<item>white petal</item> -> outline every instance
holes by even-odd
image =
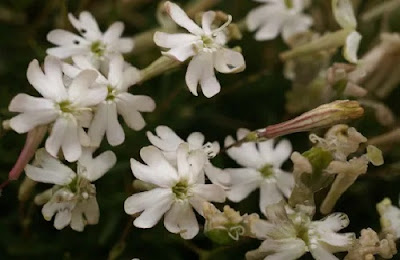
[[[287,160],[288,160],[292,152],[292,146],[289,140],[284,139],[277,143],[272,155],[274,163],[272,163],[275,167],[280,168],[283,163]]]
[[[56,213],[54,221],[54,227],[58,230],[60,230],[69,225],[69,224],[71,220],[71,211],[69,210],[63,210]]]
[[[211,35],[212,33],[212,29],[211,27],[214,20],[216,16],[216,13],[213,11],[206,11],[208,12],[204,12],[202,18],[202,29],[203,29],[205,34],[207,35]]]
[[[78,163],[78,173],[83,176],[91,182],[95,181],[100,178],[114,166],[117,160],[116,156],[112,151],[108,151],[104,152],[96,157],[97,158],[92,158],[91,152],[87,150],[84,150],[80,159]],[[81,167],[86,170],[83,171],[79,171],[80,166]]]
[[[58,47],[48,48],[46,51],[47,54],[50,55],[57,57],[61,59],[65,59],[75,55],[84,55],[88,53],[90,51],[88,46],[61,46],[63,47]]]
[[[97,110],[94,116],[91,124],[89,128],[88,134],[90,138],[91,142],[91,146],[97,147],[101,145],[100,144],[105,134],[106,129],[107,125],[107,118],[108,104],[106,103],[100,103],[97,108]]]
[[[200,197],[206,200],[206,201],[217,202],[224,202],[226,198],[225,192],[223,188],[217,185],[213,184],[197,184],[189,190],[196,196]]]
[[[175,59],[181,62],[183,62],[188,59],[188,58],[196,55],[196,52],[193,44],[187,44],[189,45],[184,45],[174,48],[173,48],[166,52],[162,52],[162,54],[167,56],[173,59]]]
[[[122,79],[116,87],[120,92],[125,92],[129,89],[128,88],[134,85],[141,80],[141,78],[140,71],[137,69],[133,67],[128,67],[130,68],[125,69],[122,76]]]
[[[308,29],[312,24],[312,19],[310,16],[304,15],[295,15],[297,16],[293,17],[287,21],[286,21],[284,25],[283,24],[282,33],[283,39],[287,42],[291,37],[296,35],[297,34],[307,31]]]
[[[96,105],[105,99],[107,95],[107,90],[105,87],[101,87],[91,88],[92,85],[95,81],[98,76],[98,72],[91,70],[84,70],[78,74],[76,78],[74,78],[71,84],[68,89],[69,98],[73,103],[82,107],[91,106]]]
[[[69,13],[68,17],[72,25],[86,38],[90,40],[96,40],[100,39],[101,35],[98,25],[95,19],[89,12],[85,11],[81,12],[79,16],[79,20],[74,17],[73,15]]]
[[[84,225],[85,227],[84,220],[82,214],[82,208],[81,204],[83,203],[81,203],[76,206],[71,213],[71,218],[70,225],[72,229],[76,231],[81,232],[84,230]]]
[[[228,186],[231,180],[229,173],[212,165],[211,163],[207,163],[204,168],[205,174],[207,177],[211,182],[211,183],[219,185],[225,188],[226,187]]]
[[[143,211],[148,208],[150,208],[155,204],[161,200],[165,198],[171,198],[172,200],[173,196],[172,192],[170,189],[160,188],[154,188],[154,189],[147,191],[136,193],[131,196],[125,200],[124,207],[125,212],[130,215],[138,213]]]
[[[14,117],[10,120],[10,127],[15,131],[18,133],[25,133],[40,125],[44,125],[48,124],[52,122],[57,118],[58,114],[56,111],[52,110],[47,110],[45,111],[34,111],[20,114]]]
[[[334,232],[336,232],[348,226],[350,222],[348,217],[346,214],[342,213],[335,213],[331,214],[320,221],[317,222],[320,227],[324,229],[330,230]]]
[[[351,28],[355,29],[357,25],[357,23],[354,12],[352,4],[350,0],[332,0],[332,10],[335,18],[339,25],[343,28]]]
[[[186,33],[179,33],[171,34],[163,32],[156,32],[153,37],[154,42],[159,46],[165,48],[171,49],[172,48],[176,48],[189,45],[199,40],[198,36]]]
[[[268,17],[280,10],[275,6],[266,5],[262,5],[262,6],[256,8],[250,11],[246,19],[247,25],[250,31],[254,31],[255,30],[268,21]]]
[[[257,148],[255,143],[245,143],[237,147],[233,147],[227,150],[227,154],[240,165],[251,168],[258,169],[264,166],[265,162],[265,160],[261,157],[260,153]],[[234,139],[230,136],[228,136],[225,140],[225,146],[227,146],[233,143]],[[242,139],[243,138],[238,138],[238,140]]]
[[[215,95],[220,92],[221,87],[217,79],[216,78],[214,71],[214,62],[213,58],[212,53],[207,53],[205,54],[206,58],[203,65],[203,72],[200,81],[201,88],[204,95],[208,98],[209,98]]]
[[[201,150],[190,151],[187,142],[179,145],[177,152],[177,158],[178,174],[181,179],[185,179],[191,184],[196,183],[198,179],[199,175],[202,171],[205,164],[207,160],[205,153]]]
[[[243,71],[245,68],[245,62],[242,54],[236,51],[231,50],[226,48],[222,48],[216,52],[215,57],[214,65],[216,70],[222,73],[237,73]]]
[[[137,95],[133,95],[129,93],[123,93],[118,96],[117,107],[118,113],[122,115],[126,123],[130,128],[138,131],[142,129],[146,124],[142,116],[138,111],[145,112],[150,112],[154,110],[156,105],[153,99],[147,96]]]
[[[344,48],[344,56],[346,59],[348,61],[352,63],[357,63],[358,61],[357,54],[360,42],[362,38],[361,34],[355,31],[354,31],[348,35],[346,39],[346,42]]]
[[[271,40],[277,37],[281,29],[284,22],[285,17],[280,13],[276,13],[278,14],[272,14],[264,24],[260,27],[255,36],[255,39],[259,41],[266,40]]]
[[[184,142],[172,129],[166,126],[159,126],[156,128],[156,132],[157,136],[152,134],[151,132],[147,132],[147,136],[150,142],[155,146],[164,151],[169,151],[173,152],[176,151],[179,145],[180,144]]]
[[[133,222],[136,227],[143,228],[150,228],[157,224],[157,223],[161,218],[164,214],[164,213],[170,209],[173,202],[172,195],[167,197],[167,196],[162,198],[154,203],[148,208],[144,209],[144,210],[140,216]]]
[[[178,175],[175,168],[172,167],[159,150],[154,147],[149,146],[141,149],[142,158],[145,157],[144,161],[150,165],[148,166],[140,163],[133,159],[131,159],[131,168],[133,173],[135,177],[143,181],[155,184],[161,187],[170,187],[174,185],[178,180]],[[154,156],[154,159],[149,158]],[[151,164],[148,163],[151,162]]]
[[[199,132],[193,132],[188,136],[187,141],[189,144],[191,150],[195,149],[199,149],[202,148],[205,138],[203,134]]]
[[[310,246],[310,251],[315,260],[337,260],[339,259],[330,252],[324,248],[320,245],[317,246],[311,247]]]
[[[100,214],[99,209],[98,203],[97,202],[96,197],[91,197],[85,202],[83,213],[87,221],[87,223],[92,225],[98,223]]]
[[[40,114],[40,111],[53,110],[54,112],[54,102],[51,101],[47,99],[43,98],[34,97],[26,94],[19,94],[12,99],[8,109],[12,112],[23,112],[36,111]]]
[[[56,171],[51,169],[41,168],[36,167],[28,164],[25,168],[25,171],[28,177],[33,180],[37,182],[48,183],[53,184],[64,185],[69,184],[74,177],[75,177],[75,173],[71,170],[67,171],[64,170],[60,171]]]
[[[289,198],[291,194],[295,184],[293,174],[285,172],[281,170],[274,169],[275,173],[275,177],[277,181],[277,185],[279,189],[284,195],[287,198]]]
[[[187,16],[187,15],[179,6],[174,3],[167,1],[165,4],[165,9],[166,11],[175,22],[180,26],[186,29],[190,32],[194,34],[199,35],[203,34],[203,30]]]
[[[132,38],[129,38],[123,37],[114,41],[112,45],[111,43],[108,47],[109,50],[114,52],[121,53],[126,53],[131,52],[134,47],[134,42]]]
[[[60,29],[56,29],[51,31],[47,34],[47,40],[52,43],[56,45],[64,46],[72,48],[81,48],[90,44],[87,40],[79,36],[68,31],[67,31]],[[58,58],[62,58],[64,57],[60,57]]]
[[[74,162],[78,160],[81,155],[82,149],[80,142],[79,135],[79,131],[77,123],[75,120],[68,120],[67,124],[65,129],[64,136],[61,147],[65,158],[68,162]]]
[[[345,251],[349,250],[352,246],[356,238],[354,233],[336,233],[323,230],[320,234],[319,239],[319,241],[323,243],[327,250],[328,249],[332,253]]]
[[[54,157],[57,157],[57,155],[59,151],[64,140],[65,133],[68,126],[68,120],[64,118],[58,118],[55,122],[52,129],[50,134],[46,141],[45,146],[47,152]]]
[[[38,60],[34,60],[28,65],[27,76],[29,82],[43,97],[57,101],[61,101],[67,98],[67,94],[64,86],[61,81],[62,79],[60,75],[60,81],[52,79],[58,76],[56,75],[44,74],[39,65]],[[55,71],[61,70],[61,65],[60,61],[56,58],[51,56],[47,56],[45,60],[46,68],[53,66]]]
[[[197,54],[199,55],[194,56],[192,60],[189,63],[185,77],[185,80],[188,87],[191,92],[196,96],[198,95],[197,91],[197,87],[202,76],[204,68],[205,65],[206,67],[205,61],[206,57],[202,54]]]
[[[164,220],[164,225],[169,232],[175,233],[179,233],[183,239],[191,239],[196,236],[199,230],[198,222],[192,209],[190,205],[187,201],[182,202],[180,201],[176,201],[171,208],[167,213]]]
[[[280,202],[283,198],[282,194],[279,190],[277,186],[276,182],[269,181],[265,181],[261,184],[260,189],[260,199],[259,203],[260,211],[264,213],[265,214],[267,206]]]
[[[103,38],[103,42],[106,44],[112,43],[113,42],[120,38],[124,30],[124,24],[121,22],[115,22],[111,25],[110,25],[106,32],[104,33]]]
[[[111,59],[109,65],[108,79],[112,86],[115,87],[118,85],[118,84],[123,78],[124,64],[124,60],[122,56],[120,55],[114,55]]]
[[[230,176],[233,183],[237,182],[239,179],[243,179],[245,181],[241,183],[239,181],[237,184],[233,184],[227,192],[227,195],[230,200],[234,202],[238,202],[242,200],[247,197],[250,193],[260,187],[260,177],[258,176],[253,177],[245,174],[249,172],[250,171],[245,171],[245,169],[228,169],[227,171]]]
[[[299,258],[306,253],[306,244],[300,239],[284,239],[278,240],[266,239],[261,245],[259,249],[251,251],[246,254],[246,259],[260,259],[260,257],[266,260],[294,260]],[[254,258],[257,254],[259,257]]]
[[[124,130],[118,121],[118,117],[116,103],[112,102],[113,103],[108,103],[106,104],[107,112],[107,116],[106,120],[107,120],[106,134],[108,142],[110,145],[115,146],[122,144],[124,142],[125,138]]]

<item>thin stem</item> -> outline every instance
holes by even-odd
[[[400,7],[400,1],[398,0],[394,0],[390,1],[383,1],[378,5],[374,6],[371,10],[366,11],[362,16],[361,14],[361,20],[365,22],[371,21],[377,19],[382,15],[388,12],[390,12],[394,10],[399,7]]]

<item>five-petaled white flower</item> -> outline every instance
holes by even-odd
[[[156,32],[154,35],[154,42],[161,47],[171,49],[163,54],[183,62],[189,58],[193,57],[188,66],[186,74],[186,83],[190,91],[197,96],[197,87],[200,82],[203,94],[209,98],[219,93],[221,87],[215,76],[214,68],[221,73],[236,73],[244,70],[245,64],[242,54],[238,52],[224,47],[227,42],[227,37],[223,31],[230,22],[230,20],[219,28],[213,30],[212,25],[217,14],[213,11],[205,12],[202,17],[202,28],[189,18],[183,10],[176,4],[166,1],[165,6],[166,10],[173,20],[180,26],[186,29],[189,33],[170,34],[162,32]]]
[[[136,227],[143,228],[151,228],[156,224],[165,213],[164,224],[167,230],[173,233],[179,233],[183,239],[191,239],[198,233],[199,227],[194,213],[192,207],[202,216],[204,202],[209,201],[222,202],[226,199],[224,191],[220,186],[213,184],[204,184],[204,180],[200,176],[205,163],[207,159],[204,153],[200,150],[190,151],[188,143],[180,144],[176,152],[177,156],[176,166],[173,166],[159,149],[153,146],[143,147],[140,152],[141,157],[147,165],[141,163],[131,158],[131,165],[132,171],[135,177],[143,181],[156,185],[157,187],[151,190],[134,194],[125,201],[125,213],[130,214],[142,212],[140,216],[133,222]]]
[[[312,24],[312,18],[309,16],[302,13],[303,10],[308,6],[309,2],[308,0],[255,0],[258,2],[266,3],[265,4],[251,11],[247,17],[247,24],[250,31],[258,30],[255,36],[256,40],[270,40],[276,38],[281,31],[284,40],[287,41],[290,37],[302,32],[307,31]]]
[[[33,97],[26,94],[18,94],[11,102],[9,108],[10,112],[18,112],[22,113],[10,119],[10,127],[19,133],[25,133],[37,126],[49,124],[54,122],[50,135],[46,141],[45,148],[52,156],[57,157],[58,151],[62,149],[65,159],[70,162],[78,160],[81,154],[82,150],[81,144],[88,145],[89,139],[82,127],[88,127],[91,121],[92,116],[91,107],[95,106],[105,99],[107,95],[107,87],[92,87],[97,77],[97,72],[90,70],[84,70],[77,75],[68,87],[64,86],[61,61],[55,57],[47,56],[44,63],[44,74],[41,69],[37,60],[33,60],[29,65],[27,72],[27,78],[30,83],[44,98]]]
[[[259,204],[260,210],[264,213],[267,206],[281,201],[284,197],[288,198],[292,191],[294,184],[294,179],[292,174],[286,172],[281,169],[282,164],[288,159],[292,151],[291,143],[286,140],[279,141],[274,149],[275,140],[269,140],[257,143],[245,143],[238,147],[233,147],[227,150],[228,155],[240,165],[246,168],[230,168],[225,170],[230,176],[230,189],[227,193],[228,198],[234,202],[238,202],[244,199],[253,191],[260,187],[260,199]],[[243,138],[250,132],[246,129],[238,129],[237,134],[238,141]],[[235,140],[229,135],[225,140],[225,146],[230,146]]]
[[[266,211],[267,221],[259,219],[253,221],[251,228],[252,233],[260,240],[264,240],[258,249],[248,252],[245,257],[249,260],[267,259],[284,260],[294,260],[299,258],[307,252],[311,253],[314,259],[319,260],[339,260],[333,253],[345,251],[349,250],[355,241],[355,233],[336,233],[340,230],[348,226],[349,222],[347,215],[340,213],[334,213],[319,221],[311,221],[310,217],[302,212],[294,212],[287,214],[283,205],[280,203],[268,207]]]
[[[177,160],[176,159],[177,154],[176,152],[180,144],[185,143],[189,144],[189,150],[193,151],[197,150],[204,153],[208,158],[204,166],[204,173],[212,183],[221,185],[222,186],[226,186],[230,180],[229,175],[225,172],[213,166],[209,160],[217,155],[220,151],[220,147],[218,142],[208,142],[204,144],[205,138],[203,134],[199,132],[194,132],[189,135],[186,142],[177,135],[173,130],[166,126],[159,126],[155,129],[156,135],[149,131],[147,133],[148,138],[151,143],[162,151],[164,155],[172,165],[176,165]]]
[[[55,214],[54,223],[56,229],[62,229],[68,225],[74,230],[79,231],[83,231],[85,224],[97,224],[99,219],[99,209],[96,198],[96,187],[90,183],[95,181],[104,175],[116,162],[116,157],[114,153],[110,151],[105,152],[93,159],[92,154],[88,149],[84,150],[77,164],[77,173],[76,173],[56,159],[49,155],[43,148],[36,152],[35,166],[31,165],[26,166],[25,171],[28,177],[33,180],[39,182],[54,184],[53,188],[49,189],[38,195],[35,199],[36,204],[44,204],[42,211],[44,218],[49,222]]]
[[[155,102],[149,96],[139,95],[135,95],[128,93],[128,88],[137,83],[140,79],[139,71],[136,68],[125,65],[123,57],[119,55],[110,56],[110,61],[108,67],[108,76],[106,77],[96,70],[99,76],[96,81],[100,86],[107,87],[108,93],[104,100],[97,106],[95,114],[88,131],[92,146],[98,147],[106,134],[108,143],[114,146],[119,145],[124,142],[125,138],[124,130],[118,121],[118,114],[121,114],[125,122],[131,129],[140,130],[145,126],[145,122],[140,112],[152,112],[155,108]],[[95,69],[88,58],[81,56],[76,56],[72,58],[74,66],[64,62],[63,67],[64,72],[68,77],[73,78],[81,71],[87,69]]]
[[[72,25],[79,31],[80,35],[77,35],[61,29],[56,29],[49,32],[47,36],[48,41],[59,46],[47,49],[48,54],[64,59],[78,55],[84,55],[90,57],[92,62],[98,67],[100,66],[100,61],[106,58],[113,54],[118,54],[130,52],[133,48],[134,43],[132,39],[121,37],[124,29],[124,24],[121,22],[116,22],[111,25],[105,33],[101,32],[95,19],[88,11],[80,12],[79,19],[75,18],[71,13],[68,17]]]

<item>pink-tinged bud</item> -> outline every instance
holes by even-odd
[[[26,140],[24,147],[19,156],[17,160],[17,161],[12,169],[9,174],[9,181],[17,180],[21,174],[25,167],[33,157],[38,147],[41,143],[47,131],[47,125],[43,126],[39,126],[28,132]]]
[[[357,101],[341,100],[322,105],[295,118],[291,120],[275,125],[269,126],[264,129],[257,130],[257,134],[258,138],[266,138],[270,139],[293,133],[309,131],[315,129],[328,127],[351,119],[355,119],[360,117],[364,114],[364,110]]]

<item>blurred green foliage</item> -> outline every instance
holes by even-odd
[[[227,247],[216,247],[201,233],[192,241],[184,241],[177,235],[168,233],[161,223],[149,230],[140,230],[132,226],[132,219],[123,211],[123,202],[132,192],[132,175],[129,165],[129,158],[137,158],[140,148],[149,144],[144,132],[166,124],[183,137],[194,131],[201,131],[209,141],[217,140],[222,143],[225,136],[234,134],[239,127],[256,129],[294,117],[285,112],[285,91],[291,88],[291,83],[283,77],[283,65],[278,58],[279,51],[287,49],[280,39],[267,42],[256,42],[251,34],[245,33],[243,39],[229,45],[241,45],[248,69],[237,75],[218,75],[223,91],[213,98],[195,97],[188,90],[184,82],[185,66],[132,88],[133,93],[147,94],[153,97],[157,104],[157,110],[144,116],[148,124],[140,133],[126,128],[127,138],[123,145],[112,148],[118,158],[117,165],[96,183],[98,200],[101,212],[100,223],[95,226],[87,226],[82,234],[66,228],[60,232],[42,218],[40,207],[33,205],[32,198],[26,203],[20,204],[17,198],[18,188],[23,176],[5,189],[0,199],[0,259],[106,259],[110,256],[115,256],[119,259],[185,259],[204,259],[243,259],[245,252],[258,246],[258,241],[248,239]],[[26,67],[33,58],[43,62],[46,49],[51,46],[46,40],[46,33],[55,28],[71,29],[66,16],[69,11],[76,14],[83,10],[91,11],[104,31],[113,21],[120,20],[126,23],[125,36],[132,35],[157,27],[155,13],[159,1],[153,0],[0,0],[0,121],[6,120],[13,115],[6,110],[12,97],[21,92],[37,95],[26,79]],[[380,230],[375,204],[386,196],[396,202],[400,189],[400,167],[390,166],[400,160],[400,148],[396,147],[390,154],[385,154],[386,167],[370,168],[369,173],[358,180],[339,201],[336,209],[349,215],[351,223],[347,231],[359,232],[362,228],[369,227]],[[5,180],[24,143],[24,137],[12,132],[2,132],[0,143],[0,181]],[[222,0],[215,8],[233,15],[234,21],[240,21],[256,3],[249,0]],[[375,121],[372,111],[367,111],[365,118],[352,123],[367,137],[382,133],[386,130]],[[365,52],[376,41],[379,25],[379,20],[359,26],[364,37],[361,52]],[[159,49],[150,47],[150,50],[126,57],[137,68],[143,68],[161,55]],[[321,31],[337,29],[331,18],[328,0],[314,0],[314,7],[322,13],[323,21],[317,29]],[[306,134],[294,134],[288,137],[292,142],[295,150],[303,152],[311,148]],[[243,204],[231,204],[242,212],[258,212],[258,194],[252,194]],[[400,110],[399,87],[385,102],[398,115]],[[219,167],[236,166],[224,154],[212,161]],[[359,13],[380,1],[369,1],[359,1]],[[399,30],[398,10],[391,21],[392,30]],[[34,194],[43,190],[49,186],[40,184],[35,188]],[[317,203],[322,199],[327,190],[318,192]],[[112,149],[104,144],[101,150]],[[176,1],[184,5],[188,1]],[[336,60],[343,59],[338,54]],[[285,165],[290,169],[291,163]]]

